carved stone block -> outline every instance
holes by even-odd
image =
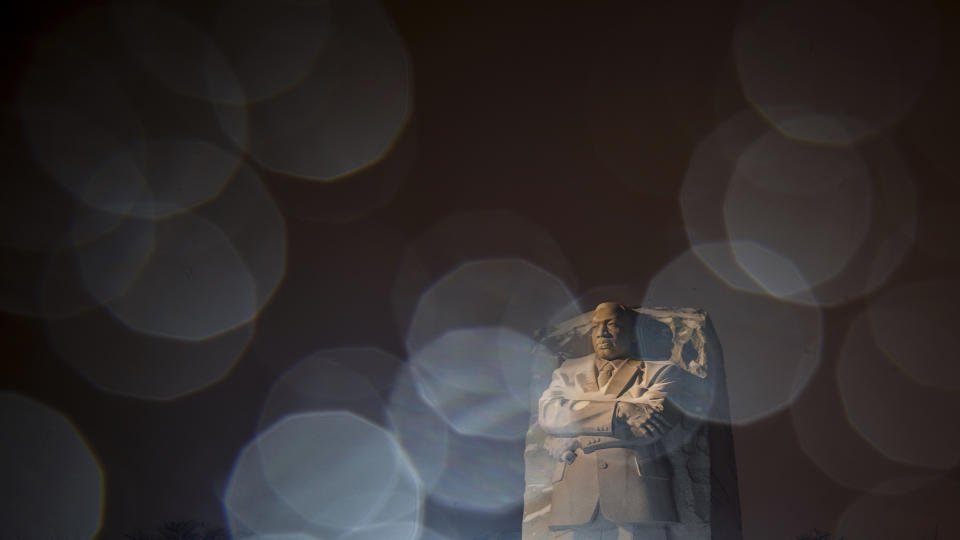
[[[648,515],[668,521],[653,521],[650,537],[674,540],[733,540],[742,538],[736,471],[721,348],[708,316],[703,311],[689,308],[638,308],[634,308],[632,361],[641,367],[623,390],[607,391],[608,398],[617,400],[616,408],[628,407],[618,402],[633,395],[644,396],[662,386],[651,372],[678,374],[693,382],[698,391],[670,394],[668,400],[682,412],[648,444],[639,435],[637,439],[615,439],[616,433],[595,435],[593,439],[564,437],[558,427],[548,422],[544,407],[554,406],[551,395],[566,405],[563,380],[581,366],[603,364],[594,348],[606,346],[601,339],[598,346],[596,312],[588,312],[540,331],[537,341],[556,358],[556,369],[570,362],[567,368],[552,372],[539,368],[534,376],[531,424],[525,451],[526,490],[524,496],[523,535],[524,540],[552,539],[568,521],[578,524],[577,518],[551,515],[557,511],[571,512],[569,487],[558,483],[570,470],[564,460],[550,454],[550,447],[576,440],[575,451],[564,454],[572,465],[575,459],[582,471],[593,458],[599,465],[600,486],[604,486],[607,462],[623,455],[636,460],[636,474],[644,480],[639,490],[616,485],[599,488],[587,473],[582,495],[592,507],[597,496],[589,491],[606,490],[596,512],[605,516]],[[647,470],[656,462],[669,469],[662,480],[670,485],[664,490],[643,487],[659,479]],[[624,512],[619,506],[643,504],[671,511]],[[576,389],[588,391],[584,396],[596,396],[589,391],[597,389],[595,380],[590,385]],[[672,492],[673,501],[649,500]],[[572,410],[579,406],[592,407],[593,401],[574,402]],[[637,527],[636,538],[644,537],[643,525]],[[565,491],[556,502],[554,488]],[[600,439],[611,442],[590,447]],[[591,371],[576,371],[578,378]],[[646,458],[656,452],[666,455]]]

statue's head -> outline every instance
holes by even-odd
[[[636,320],[636,313],[631,309],[619,304],[611,302],[605,302],[597,305],[592,319],[593,327],[591,334],[594,351],[599,358],[606,360],[613,360],[631,356],[635,346],[634,327]]]

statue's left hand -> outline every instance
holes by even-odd
[[[619,403],[617,409],[615,432],[619,432],[623,437],[623,432],[626,432],[626,438],[642,439],[648,437],[658,437],[669,431],[670,426],[663,416],[663,408],[650,405],[641,405],[630,403]]]

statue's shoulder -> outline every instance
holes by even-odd
[[[643,378],[651,384],[669,382],[678,385],[677,388],[683,388],[690,392],[701,393],[707,391],[704,379],[696,376],[675,363],[670,361],[645,361],[645,368],[648,374]]]
[[[684,371],[681,367],[670,361],[652,361],[644,360],[645,369],[648,371],[648,378],[651,380],[667,377],[672,377],[674,378],[681,377]]]

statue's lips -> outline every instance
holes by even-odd
[[[599,341],[595,344],[595,348],[598,349],[610,349],[614,348],[614,341],[605,340],[603,341]]]

